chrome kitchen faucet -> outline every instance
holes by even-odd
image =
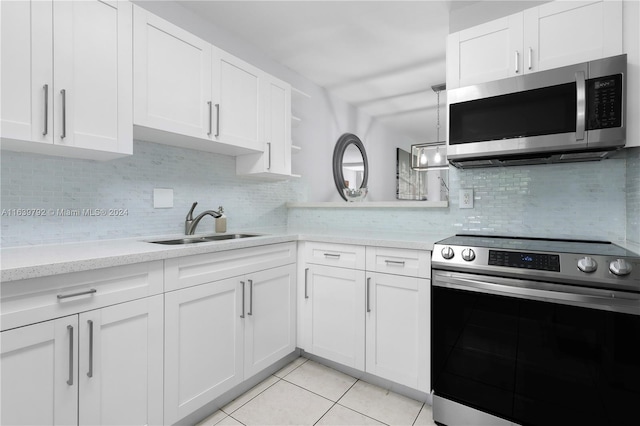
[[[193,212],[198,203],[194,202],[186,217],[185,222],[185,235],[193,235],[197,226],[200,221],[204,216],[209,215],[215,218],[218,218],[222,216],[222,214],[216,211],[212,210],[207,210],[201,213],[194,219],[193,216]]]

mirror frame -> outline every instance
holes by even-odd
[[[349,133],[344,133],[338,140],[335,145],[333,156],[333,175],[335,184],[339,194],[345,201],[348,201],[342,190],[347,187],[344,184],[344,176],[342,168],[344,153],[349,146],[353,144],[358,148],[363,158],[364,168],[363,179],[360,188],[366,188],[368,179],[368,161],[365,148],[362,142],[356,135]]]

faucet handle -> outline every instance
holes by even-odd
[[[194,202],[186,217],[187,222],[188,221],[192,221],[193,219],[193,212],[198,203],[196,202]]]

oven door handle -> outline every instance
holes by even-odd
[[[444,271],[433,271],[432,286],[449,288],[539,301],[555,303],[629,314],[640,316],[640,294],[586,287],[582,287],[509,278],[459,273]]]

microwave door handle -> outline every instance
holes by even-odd
[[[586,83],[584,71],[579,71],[575,73],[576,81],[576,141],[583,141],[585,136],[586,112]]]

